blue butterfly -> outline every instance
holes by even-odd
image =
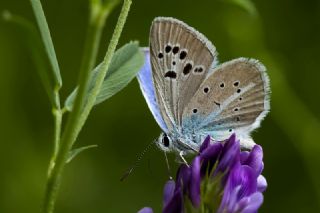
[[[202,142],[208,134],[212,137],[213,142],[226,140],[234,133],[240,140],[241,146],[250,149],[255,144],[249,134],[258,127],[270,109],[269,96],[269,81],[265,67],[255,59],[238,58],[222,64],[218,66],[216,49],[206,37],[188,25],[174,18],[158,17],[152,23],[150,34],[150,47],[145,49],[145,64],[137,76],[141,90],[150,110],[163,132],[155,143],[165,152],[174,151],[182,156],[191,152],[198,152]]]

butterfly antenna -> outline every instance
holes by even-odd
[[[157,139],[154,140],[150,143],[148,145],[140,154],[134,164],[124,173],[120,179],[120,181],[124,181],[133,171],[138,165],[139,167],[139,164],[141,160],[150,148],[156,143]]]

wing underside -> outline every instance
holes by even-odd
[[[194,95],[197,90],[209,71],[215,63],[216,56],[215,47],[201,34],[192,28],[182,22],[172,18],[163,18],[161,17],[154,20],[151,28],[150,37],[150,50],[153,78],[158,104],[164,120],[169,129],[174,129],[181,126],[183,110]]]

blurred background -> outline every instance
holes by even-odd
[[[220,63],[238,57],[250,57],[259,59],[266,65],[271,81],[272,92],[271,99],[271,112],[253,135],[255,141],[263,146],[265,167],[264,173],[270,185],[265,193],[265,200],[260,212],[320,212],[320,140],[318,136],[320,129],[320,88],[319,84],[320,76],[319,64],[320,60],[320,0],[303,1],[299,0],[256,0],[251,2],[238,0],[160,0],[134,0],[119,46],[133,40],[139,40],[142,47],[148,45],[149,26],[155,16],[172,16],[184,21],[206,35],[217,47]],[[56,212],[135,212],[144,206],[152,206],[156,212],[160,212],[162,203],[162,189],[167,177],[166,166],[162,153],[154,149],[149,152],[135,171],[124,183],[119,181],[122,174],[136,159],[137,155],[159,134],[160,130],[149,111],[140,91],[136,79],[130,85],[110,99],[94,108],[75,146],[97,144],[98,148],[84,152],[68,165],[65,171],[57,205]],[[0,212],[39,212],[45,185],[47,167],[53,146],[52,140],[53,124],[50,105],[24,42],[24,36],[16,26],[1,20],[0,25]],[[75,86],[81,57],[88,16],[88,0],[42,0],[43,5],[52,35],[63,77],[63,87],[61,92],[63,100]],[[0,0],[0,11],[7,10],[35,22],[29,0]],[[101,61],[107,47],[109,39],[121,7],[117,7],[108,19],[101,43],[99,61]]]

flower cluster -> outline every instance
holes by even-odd
[[[233,134],[229,139],[224,142],[215,143],[211,144],[209,135],[204,141],[197,156],[193,160],[191,166],[183,165],[180,166],[176,177],[176,181],[170,180],[165,184],[163,200],[163,213],[169,213],[193,212],[242,213],[252,213],[257,212],[263,201],[263,197],[262,192],[266,189],[267,185],[265,178],[261,174],[263,167],[263,152],[261,146],[255,145],[251,151],[241,151],[239,142]],[[139,213],[153,213],[152,208],[146,207],[139,211]]]

